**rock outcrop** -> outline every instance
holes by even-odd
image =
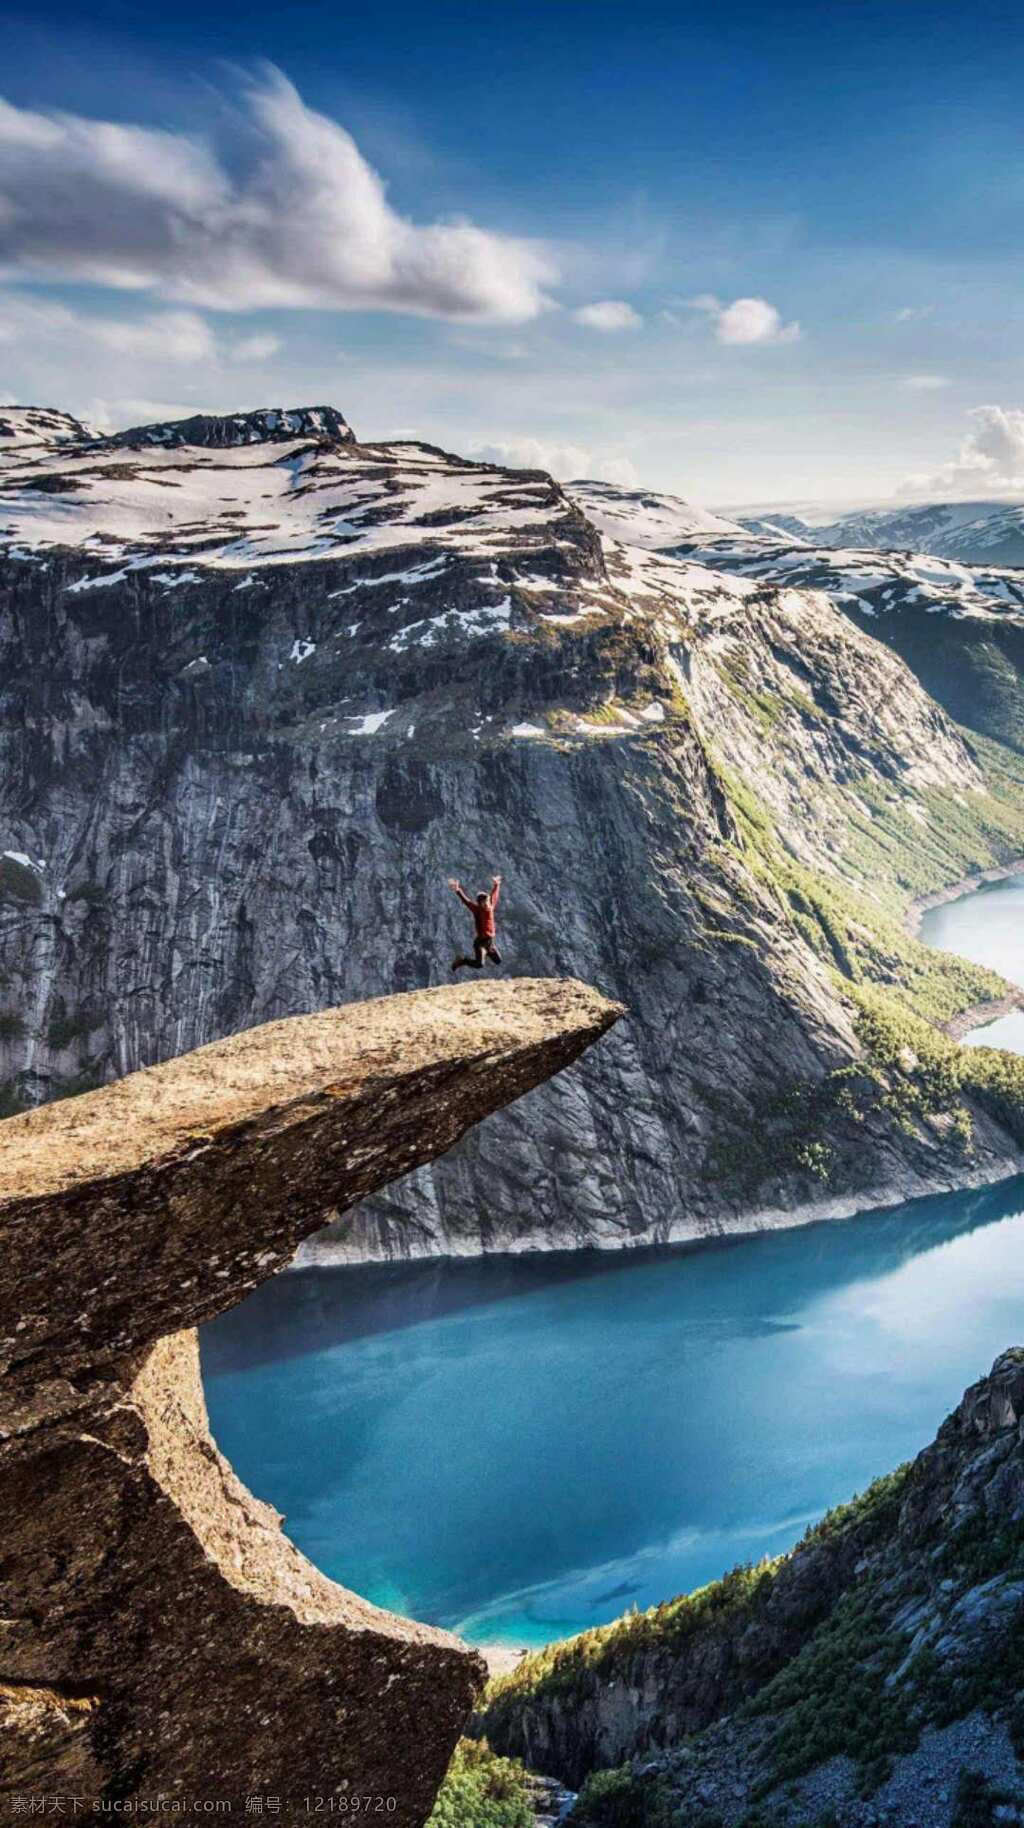
[[[523,980],[422,992],[268,1025],[125,1079],[113,1087],[7,1121],[0,1133],[0,1799],[38,1793],[139,1807],[159,1797],[244,1810],[247,1797],[277,1798],[280,1819],[307,1819],[306,1797],[380,1796],[387,1819],[414,1828],[424,1820],[483,1673],[482,1661],[450,1635],[379,1610],[321,1576],[281,1534],[278,1515],[243,1489],[208,1436],[194,1325],[234,1303],[288,1258],[300,1237],[395,1177],[443,1152],[473,1124],[569,1064],[614,1023],[620,1009],[572,980]]]

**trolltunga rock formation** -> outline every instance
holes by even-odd
[[[387,1819],[406,1828],[423,1822],[483,1674],[481,1660],[451,1635],[383,1612],[323,1577],[282,1535],[278,1515],[244,1489],[209,1439],[194,1326],[234,1303],[287,1259],[300,1238],[389,1181],[448,1149],[471,1125],[567,1065],[616,1021],[620,1009],[573,980],[521,980],[412,993],[280,1022],[243,1033],[89,1095],[9,1120],[0,1130],[0,1805],[9,1813],[17,1796],[42,1793],[110,1802],[164,1798],[228,1802],[241,1814],[250,1795],[280,1798],[279,1819],[305,1819],[307,1797],[353,1794],[396,1799]]]

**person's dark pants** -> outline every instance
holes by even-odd
[[[501,955],[493,940],[479,937],[474,940],[474,958],[461,957],[454,962],[454,968],[465,966],[477,969],[482,969],[486,960],[498,965],[502,962]]]

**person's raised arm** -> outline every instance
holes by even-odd
[[[452,878],[448,880],[448,885],[464,905],[468,908],[472,910],[475,905],[471,899],[464,891],[458,879]]]
[[[500,873],[494,876],[492,882],[492,888],[490,896],[490,903],[492,910],[496,907],[499,900],[502,882],[502,878]]]

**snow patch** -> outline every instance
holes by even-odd
[[[369,713],[355,719],[349,719],[355,726],[349,733],[355,735],[373,734],[380,730],[389,718],[396,714],[392,708],[381,712]]]
[[[161,584],[169,589],[188,584],[197,584],[202,582],[200,575],[196,571],[184,570],[171,573],[164,572],[160,573],[152,572],[153,581]]]

